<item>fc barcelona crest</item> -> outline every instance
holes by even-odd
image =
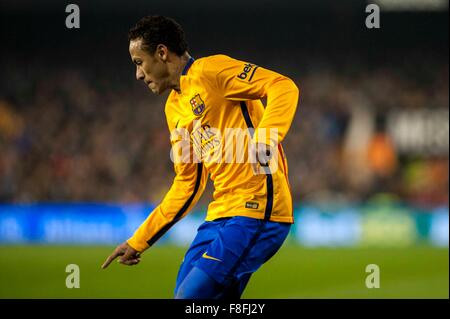
[[[202,114],[205,108],[205,105],[203,101],[200,96],[200,94],[196,94],[190,101],[193,113],[198,116]]]

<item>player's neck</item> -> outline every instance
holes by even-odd
[[[188,62],[191,57],[188,52],[185,52],[180,58],[177,66],[176,71],[174,75],[175,85],[174,90],[178,92],[179,93],[181,92],[180,83],[180,79],[182,75],[184,69]]]

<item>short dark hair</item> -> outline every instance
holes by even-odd
[[[129,30],[128,37],[129,41],[142,38],[143,43],[151,54],[155,53],[157,45],[164,44],[171,51],[180,56],[184,54],[187,51],[188,47],[182,27],[173,19],[168,17],[154,15],[156,16],[147,16],[138,21],[136,25]]]

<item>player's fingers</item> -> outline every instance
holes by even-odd
[[[140,258],[136,258],[125,260],[121,258],[120,260],[119,258],[119,262],[122,264],[131,266],[134,265],[138,264],[140,262]]]
[[[124,253],[122,257],[121,256],[121,260],[127,260],[132,259],[138,257],[138,253],[134,250],[133,249],[127,248]]]
[[[272,156],[272,153],[269,146],[265,144],[258,144],[259,148],[257,154],[258,162],[263,166],[267,166],[267,164]]]
[[[123,255],[119,260],[120,263],[125,263],[127,261],[137,258],[136,253],[134,250],[127,248],[129,249],[126,249]]]
[[[102,265],[101,268],[104,269],[108,267],[110,263],[114,260],[115,256],[114,258],[113,255],[112,255],[108,256],[108,257]]]
[[[112,261],[120,255],[121,255],[121,252],[119,250],[115,250],[106,260],[103,264],[101,268],[103,269],[107,268]]]

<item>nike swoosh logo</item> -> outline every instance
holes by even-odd
[[[207,255],[206,251],[202,256],[203,258],[212,260],[220,262],[222,262],[221,260],[211,256]]]

